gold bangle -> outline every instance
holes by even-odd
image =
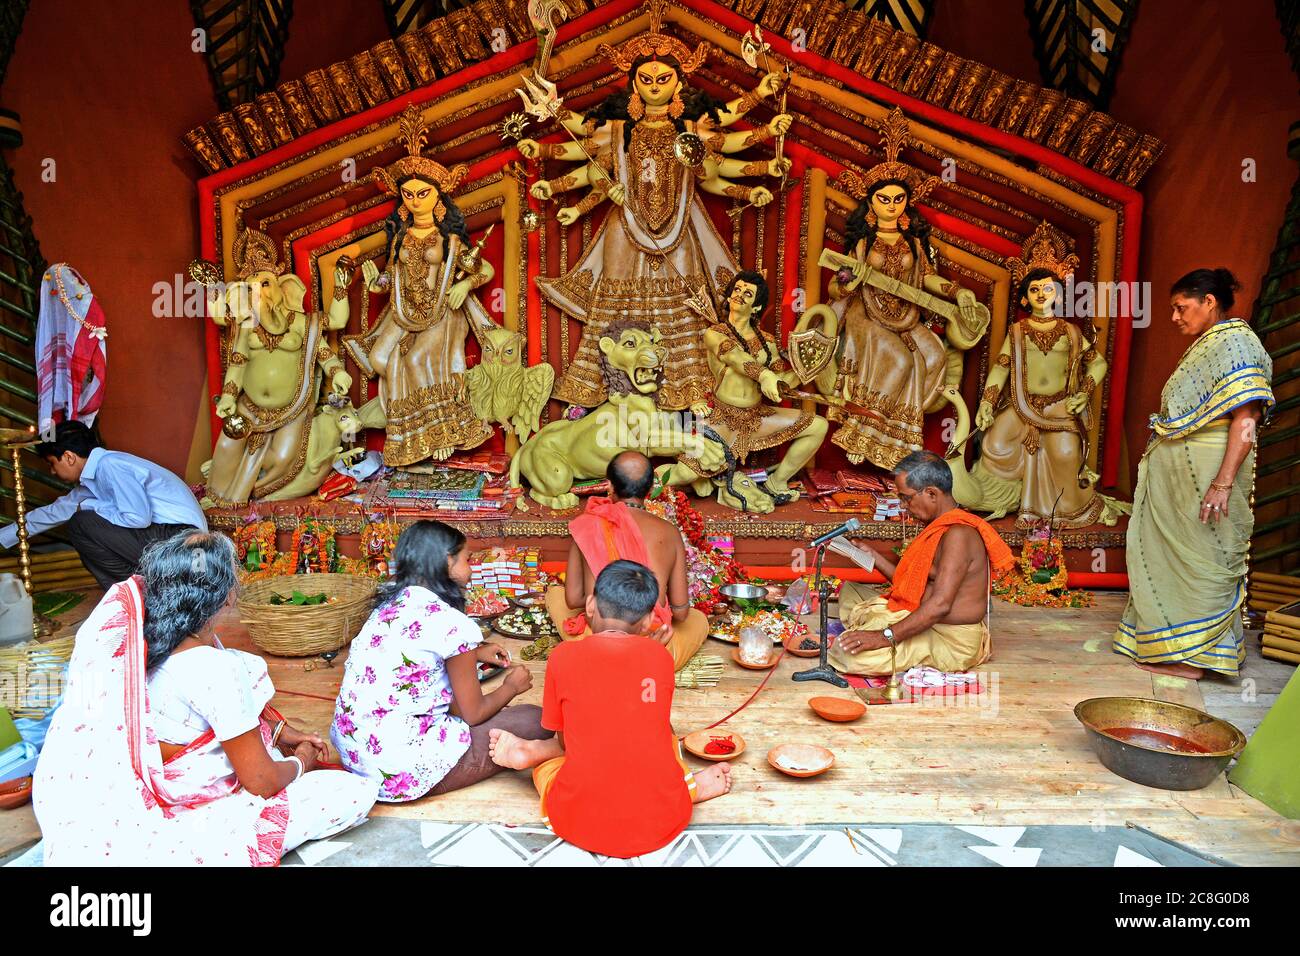
[[[589,212],[599,204],[605,197],[604,192],[593,187],[574,207],[580,215],[584,215]]]
[[[1229,483],[1223,484],[1212,481],[1210,484],[1210,489],[1221,492],[1230,493],[1233,488],[1233,483]]]

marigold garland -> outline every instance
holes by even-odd
[[[337,569],[337,548],[334,529],[313,518],[306,518],[294,528],[290,553],[292,557],[291,573],[331,573]],[[315,546],[304,549],[303,538],[309,534],[315,539]]]
[[[249,522],[236,528],[231,536],[235,545],[237,557],[244,573],[253,574],[267,570],[277,557],[275,524],[272,520],[249,521]]]

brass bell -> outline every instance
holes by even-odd
[[[238,441],[247,437],[251,429],[251,424],[246,416],[239,413],[235,413],[226,417],[223,422],[222,429],[224,435],[232,440]]]

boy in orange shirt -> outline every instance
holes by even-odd
[[[543,819],[559,837],[586,851],[623,859],[652,852],[670,843],[690,822],[691,805],[724,794],[730,790],[730,767],[725,761],[693,774],[682,761],[670,721],[674,680],[673,659],[662,643],[648,636],[660,588],[652,571],[632,561],[611,561],[600,573],[584,610],[594,632],[582,641],[565,642],[551,652],[545,677],[542,726],[557,733],[548,740],[525,740],[505,731],[490,730],[490,754],[495,763],[511,769],[531,769],[540,796]]]

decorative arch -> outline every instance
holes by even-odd
[[[771,206],[730,217],[729,200],[708,196],[710,215],[743,264],[766,263],[774,292],[770,324],[788,332],[800,306],[822,300],[826,281],[816,263],[821,247],[839,247],[852,200],[832,185],[841,169],[872,166],[882,158],[876,127],[894,105],[906,113],[916,145],[900,158],[946,181],[921,205],[934,227],[940,270],[978,292],[996,316],[991,337],[968,354],[964,393],[973,400],[1012,312],[1006,261],[1044,219],[1069,238],[1082,262],[1077,278],[1096,283],[1136,281],[1142,199],[1135,187],[1162,149],[1161,143],[1051,89],[1012,79],[837,3],[774,1],[756,5],[775,62],[793,63],[789,108],[796,118],[785,152],[794,162],[790,185]],[[528,233],[520,221],[531,206],[526,187],[554,170],[528,167],[498,127],[520,105],[514,91],[537,50],[519,0],[481,0],[463,10],[382,45],[257,98],[257,109],[220,115],[185,138],[211,173],[199,182],[203,255],[229,267],[236,230],[252,225],[272,235],[316,302],[329,302],[337,256],[382,257],[382,221],[392,206],[367,179],[369,168],[398,159],[397,116],[409,102],[419,105],[431,129],[430,154],[445,165],[468,162],[471,172],[456,197],[475,239],[497,223],[484,253],[498,266],[497,279],[479,293],[506,326],[527,330],[530,362],[548,361],[562,371],[577,343],[577,326],[539,298],[531,279],[560,274],[573,264],[606,212],[600,207],[566,230],[544,214],[542,228]],[[558,30],[549,74],[569,106],[585,109],[621,86],[624,78],[597,53],[600,43],[617,43],[648,28],[640,0],[612,0],[589,9],[586,0],[568,0],[572,18]],[[740,57],[740,38],[754,23],[715,0],[670,0],[664,23],[686,42],[710,42],[714,52],[690,81],[724,100],[750,88],[759,77]],[[1092,461],[1108,486],[1117,479],[1131,315],[1107,313],[1104,302],[1095,323],[1114,378],[1094,398]],[[361,331],[383,302],[353,286],[353,334]],[[216,329],[209,329],[209,381],[220,381],[222,357]],[[516,43],[496,54],[483,40],[504,22]],[[801,29],[799,51],[781,33]],[[751,117],[760,123],[772,114],[765,106]],[[558,140],[533,127],[528,135]]]

